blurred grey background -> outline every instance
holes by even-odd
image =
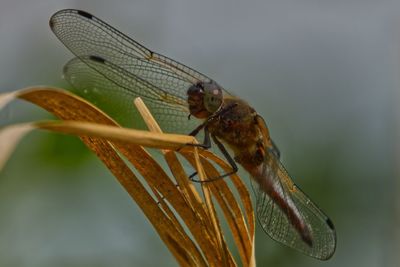
[[[53,35],[48,26],[48,18],[62,8],[78,8],[92,13],[154,50],[186,64],[210,76],[226,88],[249,101],[267,121],[272,135],[282,152],[283,162],[297,183],[332,219],[337,229],[338,241],[336,253],[329,262],[320,262],[302,255],[274,242],[258,228],[256,254],[258,266],[400,266],[399,225],[399,122],[400,2],[359,0],[335,1],[285,0],[263,1],[218,1],[138,0],[134,1],[54,0],[1,0],[0,5],[0,91],[8,91],[39,84],[67,86],[61,78],[62,65],[73,56]],[[101,163],[74,137],[37,132],[26,137],[0,175],[0,266],[177,266],[175,261],[131,199]],[[50,118],[46,113],[26,103],[15,103],[0,113],[1,125],[21,121]]]

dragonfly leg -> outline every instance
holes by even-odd
[[[237,165],[234,160],[226,149],[225,147],[218,139],[215,135],[212,135],[212,138],[215,143],[218,147],[230,165],[232,169],[233,170],[220,176],[221,178],[232,175],[238,171],[238,169]]]
[[[200,147],[205,149],[209,149],[211,147],[211,143],[207,127],[206,128],[206,123],[203,123],[200,125],[194,130],[190,133],[188,134],[191,136],[196,136],[204,127],[204,134],[205,132],[203,143],[198,144],[188,143],[187,142],[186,146],[193,146]],[[185,146],[183,146],[179,148],[176,150],[179,151]]]
[[[207,126],[203,126],[204,130],[204,136],[203,143],[197,144],[189,144],[187,145],[201,147],[205,149],[207,149],[211,148],[211,143],[210,136]],[[197,129],[196,127],[195,131]]]
[[[211,116],[204,122],[194,129],[189,135],[192,136],[196,136],[204,127],[204,139],[202,144],[188,144],[186,145],[201,147],[205,149],[211,148],[211,144],[210,135],[207,126],[207,124],[237,106],[237,104],[235,103],[222,108]],[[213,140],[217,145],[220,150],[223,154],[231,166],[232,167],[232,171],[224,174],[218,177],[213,178],[206,181],[202,181],[193,179],[197,174],[197,172],[192,173],[189,177],[190,181],[203,183],[204,182],[209,182],[220,179],[235,173],[239,170],[235,162],[230,155],[226,150],[222,143],[213,135],[212,136]]]
[[[238,170],[238,168],[234,160],[230,155],[224,146],[217,138],[215,135],[211,135],[212,138],[214,142],[222,153],[230,165],[232,169],[231,171],[223,174],[217,177],[214,177],[209,179],[205,181],[202,181],[193,179],[193,177],[198,173],[196,172],[190,176],[189,177],[191,181],[196,182],[202,183],[209,182],[213,182],[213,181],[221,179],[231,175],[237,172]]]
[[[209,146],[204,146],[209,143],[206,143],[206,138],[208,138],[207,142],[208,140],[209,142],[209,137],[207,137],[208,133],[207,125],[212,121],[227,112],[233,108],[237,106],[238,105],[234,103],[223,108],[216,112],[212,115],[205,121],[194,129],[193,131],[188,134],[191,136],[196,136],[204,127],[205,134],[205,138],[203,144],[189,144],[187,145],[195,146],[199,146],[207,149],[211,147],[211,143]]]
[[[188,134],[191,136],[195,136],[205,127],[208,122],[208,120],[204,122],[198,126],[191,132]]]
[[[211,144],[210,135],[208,129],[208,128],[203,126],[204,128],[204,139],[202,144],[188,144],[188,145],[201,147],[205,149],[207,149],[211,148]],[[189,178],[192,181],[196,182],[200,182],[200,180],[196,180],[192,178],[194,177],[198,174],[196,170],[195,172],[190,175]],[[196,127],[195,131],[197,129]]]
[[[191,136],[195,136],[212,121],[227,112],[233,108],[237,106],[237,104],[235,103],[222,108],[209,117],[203,123],[196,127],[193,131],[188,134]],[[192,145],[194,144],[189,144]]]

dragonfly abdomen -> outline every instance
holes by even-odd
[[[292,199],[282,188],[282,181],[269,177],[273,175],[278,172],[272,168],[277,167],[274,163],[272,159],[267,159],[263,164],[256,166],[249,164],[243,166],[250,174],[257,183],[262,191],[269,196],[269,197],[279,208],[284,214],[291,225],[294,227],[301,238],[309,247],[313,247],[313,238],[310,229]]]

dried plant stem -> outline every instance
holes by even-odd
[[[159,235],[176,259],[180,266],[237,266],[224,238],[216,208],[217,202],[221,208],[234,238],[243,266],[255,266],[254,253],[254,216],[249,194],[240,178],[235,174],[230,177],[234,187],[240,195],[240,199],[236,198],[224,179],[218,180],[211,183],[203,183],[199,191],[191,182],[176,154],[176,149],[196,169],[200,180],[204,181],[209,177],[216,177],[220,175],[214,165],[219,165],[224,171],[230,171],[230,166],[211,152],[186,144],[197,143],[195,137],[172,134],[164,134],[142,101],[137,99],[135,103],[151,132],[122,128],[103,112],[86,101],[68,92],[54,88],[38,87],[30,88],[7,94],[0,95],[0,107],[16,97],[26,100],[44,108],[58,117],[63,121],[45,121],[8,126],[0,129],[0,146],[5,148],[1,153],[8,154],[2,159],[0,154],[0,167],[4,162],[22,136],[33,129],[44,129],[64,133],[78,135],[85,144],[98,156],[126,190],[152,224]],[[142,146],[161,149],[172,174],[168,174]],[[139,179],[131,169],[133,166],[144,179]],[[243,202],[244,211],[242,211],[239,199]],[[130,166],[121,156],[129,161]],[[149,187],[144,186],[144,181]]]

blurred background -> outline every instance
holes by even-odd
[[[154,50],[186,64],[213,78],[226,88],[249,101],[266,120],[273,138],[281,150],[283,162],[297,184],[332,218],[337,230],[338,241],[336,254],[327,262],[320,262],[293,251],[273,241],[258,228],[256,254],[258,266],[399,266],[400,207],[399,202],[399,125],[400,2],[385,0],[310,1],[306,0],[230,1],[127,0],[123,1],[87,0],[1,0],[0,5],[0,92],[39,84],[67,87],[61,77],[62,65],[73,56],[53,35],[48,26],[48,18],[62,8],[78,8],[92,13]],[[96,157],[86,150],[77,138],[36,131],[25,138],[0,174],[0,266],[176,266],[176,262],[128,195]],[[47,113],[26,103],[16,102],[0,112],[0,125],[29,120],[51,118]]]

